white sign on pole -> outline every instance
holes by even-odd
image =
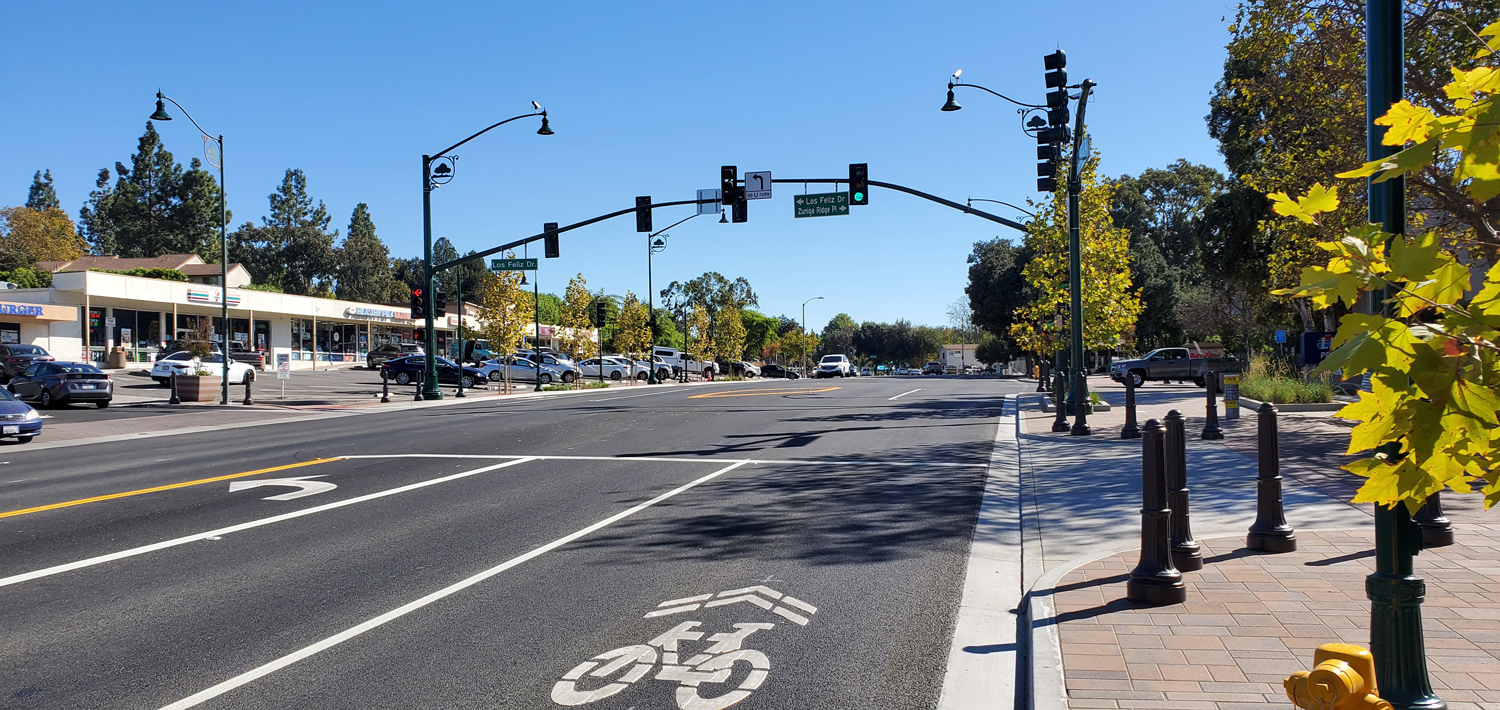
[[[106,328],[113,329],[116,325],[116,317],[106,317],[105,322]]]
[[[700,202],[697,205],[697,214],[701,215],[706,214],[718,214],[723,212],[721,189],[701,189],[697,191],[697,198]],[[715,202],[705,203],[700,201],[710,199],[715,200]]]
[[[745,172],[744,182],[745,196],[746,200],[755,199],[770,199],[772,195],[773,182],[770,170],[760,172]]]
[[[282,359],[284,360],[279,360],[277,367],[277,375],[278,379],[283,380],[290,379],[290,361]]]

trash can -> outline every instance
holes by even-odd
[[[112,369],[124,369],[127,365],[127,350],[122,346],[116,346],[108,353],[107,360],[107,366]]]

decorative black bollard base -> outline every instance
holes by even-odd
[[[389,377],[382,377],[382,392],[380,402],[383,403],[390,403],[389,390]]]
[[[1057,373],[1053,380],[1053,401],[1056,411],[1056,416],[1051,428],[1052,432],[1057,433],[1067,432],[1071,429],[1066,420],[1065,379],[1061,373]]]
[[[1038,373],[1036,392],[1046,392],[1046,388],[1045,383],[1049,376],[1049,369],[1045,363],[1041,363],[1037,365],[1037,375]]]
[[[170,376],[170,391],[169,404],[180,404],[181,402],[178,391],[176,374],[175,373]]]
[[[1080,371],[1075,374],[1074,393],[1075,398],[1074,407],[1074,422],[1070,430],[1070,435],[1077,436],[1087,436],[1092,434],[1091,428],[1087,423],[1087,413],[1091,406],[1087,384],[1086,373]]]
[[[1257,518],[1250,528],[1247,540],[1247,548],[1258,552],[1283,553],[1296,551],[1297,543],[1294,530],[1285,519],[1282,494],[1282,478],[1279,473],[1279,449],[1277,425],[1277,411],[1271,403],[1265,401],[1257,411],[1258,433]]]
[[[252,384],[254,380],[254,375],[252,371],[244,383],[245,391],[245,396],[241,403],[243,405],[249,406],[254,404],[252,396]]]
[[[415,391],[414,401],[425,401],[422,393],[423,389],[423,375],[419,374],[414,382],[416,393]]]
[[[1179,571],[1186,572],[1202,570],[1204,564],[1200,546],[1193,537],[1190,526],[1189,499],[1189,489],[1187,484],[1185,420],[1181,413],[1174,409],[1166,415],[1164,423],[1164,473],[1168,494],[1168,507],[1171,511],[1170,546],[1173,564]]]
[[[1132,377],[1128,376],[1124,378],[1125,392],[1125,422],[1120,433],[1120,439],[1134,439],[1141,438],[1140,428],[1137,423],[1135,393]]]
[[[1422,507],[1413,515],[1413,519],[1421,529],[1422,535],[1422,545],[1424,549],[1448,546],[1454,544],[1454,531],[1451,521],[1444,515],[1441,504],[1440,494],[1433,494],[1427,498]]]
[[[1170,548],[1170,523],[1171,511],[1167,506],[1167,495],[1163,461],[1163,427],[1156,419],[1150,419],[1143,428],[1142,465],[1142,480],[1143,496],[1140,562],[1131,572],[1127,585],[1127,599],[1133,602],[1157,606],[1184,603],[1187,596],[1181,573],[1173,566]]]
[[[1224,438],[1218,422],[1218,409],[1216,397],[1218,374],[1212,370],[1205,370],[1206,388],[1206,420],[1201,435],[1202,440],[1220,440]]]

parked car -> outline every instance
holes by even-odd
[[[799,375],[795,371],[776,364],[765,364],[760,368],[762,377],[771,378],[799,379]]]
[[[230,350],[230,356],[232,360],[248,365],[258,370],[263,369],[266,363],[266,353],[252,349],[248,344],[237,341],[229,342]]]
[[[873,372],[871,368],[865,367],[860,369],[861,376],[873,376]]]
[[[0,345],[0,377],[7,381],[26,369],[34,362],[42,362],[51,361],[55,359],[42,348],[34,345],[20,344]]]
[[[841,378],[848,377],[851,365],[846,355],[839,354],[824,355],[820,361],[816,371],[815,377],[820,378],[837,376]]]
[[[99,408],[108,407],[112,399],[113,383],[110,377],[92,364],[73,362],[54,362],[34,363],[11,380],[6,388],[19,399],[38,402],[42,408],[50,408],[55,405],[66,405],[78,402],[92,402]]]
[[[628,363],[618,359],[607,357],[603,358],[592,358],[579,363],[580,370],[585,379],[599,379],[601,367],[604,377],[614,381],[619,381],[632,376],[631,367]]]
[[[20,401],[6,389],[0,389],[0,437],[13,437],[22,443],[28,442],[41,433],[43,422],[38,412],[26,403]]]
[[[751,363],[744,361],[740,361],[744,377],[751,378],[759,376],[761,371],[759,367]]]
[[[1210,363],[1219,372],[1238,373],[1242,364],[1236,359],[1226,356],[1221,346],[1214,344],[1206,344],[1197,347],[1159,348],[1138,359],[1116,361],[1110,365],[1109,377],[1113,380],[1122,382],[1129,378],[1133,387],[1139,387],[1149,380],[1165,381],[1190,379],[1201,388],[1206,386],[1204,370]]]
[[[479,369],[490,382],[500,382],[506,377],[505,368],[509,368],[510,382],[536,382],[540,368],[541,384],[545,385],[555,381],[561,381],[564,373],[552,367],[545,365],[538,367],[536,363],[524,358],[511,358],[506,366],[501,365],[499,358],[493,358],[483,362]]]
[[[157,353],[156,359],[159,360],[175,353],[188,351],[190,345],[198,341],[180,340],[169,340]],[[218,342],[209,342],[208,345],[210,353],[218,353],[222,351]]]
[[[708,363],[712,368],[715,373],[727,373],[734,376],[748,377],[754,377],[758,375],[760,371],[756,366],[742,360],[736,360],[720,359],[712,363]]]
[[[370,350],[366,356],[366,365],[368,369],[375,369],[388,360],[414,355],[421,355],[425,353],[423,347],[416,343],[385,343]]]
[[[919,374],[926,375],[934,374],[939,375],[944,374],[945,369],[943,363],[936,361],[928,361],[923,367]]]
[[[397,385],[407,385],[420,380],[425,369],[425,355],[412,355],[388,360],[380,365],[380,374],[383,379],[393,379]],[[487,381],[487,376],[478,369],[469,367],[461,367],[449,360],[440,357],[436,358],[438,382],[444,384],[461,384],[466,388],[472,388]]]
[[[562,382],[571,383],[583,375],[580,367],[564,354],[543,350],[540,356],[541,364],[557,372]],[[538,355],[533,351],[520,351],[515,354],[516,359],[525,359],[534,362],[538,361]]]
[[[170,386],[170,379],[173,374],[182,375],[193,374],[192,355],[185,351],[179,351],[157,360],[151,371],[151,378],[163,386]],[[254,381],[254,371],[251,367],[242,363],[230,361],[229,366],[229,378],[232,382],[243,383]],[[223,375],[224,361],[222,353],[214,353],[201,360],[198,368],[216,377]]]

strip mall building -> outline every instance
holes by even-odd
[[[371,348],[390,342],[411,343],[415,326],[408,310],[392,306],[238,288],[251,282],[241,265],[231,265],[227,293],[217,285],[221,269],[190,255],[171,255],[149,260],[86,257],[75,262],[38,264],[54,272],[52,288],[0,290],[0,343],[26,343],[41,346],[59,360],[104,362],[108,351],[122,346],[131,362],[151,362],[166,342],[188,336],[206,319],[217,341],[224,334],[266,354],[266,363],[277,363],[284,354],[294,369],[318,369],[340,363],[361,363]],[[189,283],[91,270],[101,268],[124,270],[139,268],[172,268],[189,276]],[[439,352],[456,355],[458,316],[452,313],[438,319]],[[464,338],[473,338],[480,324],[474,304],[466,304]],[[541,345],[554,346],[555,327],[542,325]],[[227,297],[231,316],[227,330],[221,319],[221,302]],[[190,263],[160,266],[180,258]]]

